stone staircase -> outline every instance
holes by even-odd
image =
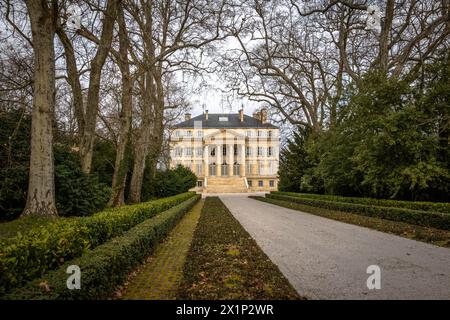
[[[203,190],[204,193],[244,193],[248,192],[247,186],[246,186],[244,178],[236,176],[237,177],[231,176],[233,177],[207,177],[207,186]]]

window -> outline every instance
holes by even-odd
[[[263,147],[258,147],[257,151],[257,155],[260,156],[264,155],[263,154]]]
[[[275,163],[272,161],[270,161],[269,164],[269,174],[275,174],[275,172],[273,171],[275,171],[274,167],[275,169]]]
[[[248,146],[246,148],[246,156],[251,156],[252,154],[252,148]]]
[[[227,147],[228,146],[224,145],[222,147],[222,155],[225,156],[227,155]]]
[[[176,130],[174,133],[174,135],[177,139],[180,135],[180,131]]]
[[[196,171],[197,175],[202,175],[202,164],[196,164]]]
[[[219,122],[227,122],[228,121],[228,117],[219,117]]]
[[[264,164],[263,162],[259,162],[258,169],[258,174],[260,175],[264,174]]]
[[[268,137],[272,137],[272,132],[270,129],[268,132],[267,130],[267,135]]]
[[[248,180],[248,186],[251,187],[252,187],[252,180]]]
[[[233,149],[233,153],[236,157],[238,154],[238,146],[235,144],[234,144]]]
[[[253,174],[252,173],[252,164],[248,163],[246,166],[246,173],[249,175]]]
[[[264,181],[260,180],[258,182],[258,187],[263,187],[263,182]]]
[[[197,187],[202,187],[203,185],[203,181],[199,180],[198,182],[197,180]]]
[[[252,132],[253,131],[249,130],[247,132],[247,137],[252,137]]]
[[[223,176],[227,176],[228,174],[228,165],[225,163],[224,162],[221,166],[221,175]]]
[[[210,154],[211,156],[215,156],[216,152],[215,146],[213,149],[212,147]]]
[[[182,148],[180,147],[176,147],[175,150],[175,156],[177,157],[181,157],[182,155]]]
[[[186,132],[186,136],[188,137],[192,137],[192,131],[188,130]]]
[[[203,152],[203,151],[202,147],[197,147],[196,150],[196,155],[198,156],[202,156]]]
[[[201,130],[197,131],[197,137],[202,137],[203,135],[203,131],[199,131]]]
[[[269,182],[269,186],[272,187],[274,187],[274,180],[270,180]]]
[[[216,166],[214,162],[213,164],[209,165],[209,175],[212,176],[216,176]]]
[[[257,136],[259,137],[263,137],[263,131],[259,130],[257,132]]]
[[[193,148],[192,147],[189,147],[185,148],[185,155],[188,156],[192,156],[193,152]]]
[[[269,156],[269,157],[273,155],[273,148],[272,147],[268,147],[267,150],[267,156]]]

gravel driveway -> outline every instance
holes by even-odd
[[[328,219],[247,198],[247,195],[220,195],[221,199],[269,257],[280,269],[300,294],[310,299],[450,299],[450,250],[365,228]],[[368,289],[366,284],[369,276],[366,272],[369,265],[378,265],[381,271],[381,289]]]

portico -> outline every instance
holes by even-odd
[[[206,192],[240,192],[276,190],[277,180],[279,137],[279,129],[272,125],[259,119],[239,114],[204,114],[179,124],[175,127],[170,141],[172,149],[171,166],[182,165],[189,167],[198,177],[197,191]]]

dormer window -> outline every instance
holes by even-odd
[[[228,117],[224,116],[226,117],[219,117],[219,122],[228,122]]]

